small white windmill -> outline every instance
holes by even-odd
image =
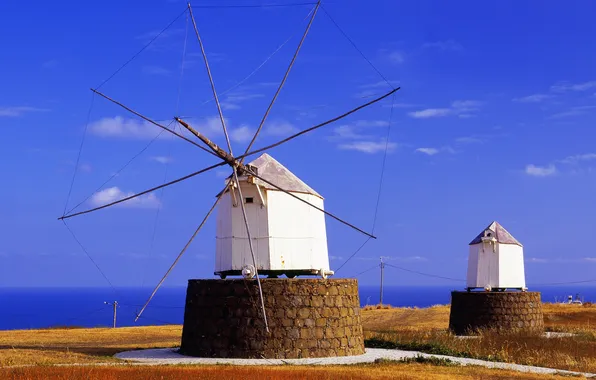
[[[523,246],[502,226],[498,222],[494,221],[469,243],[468,269],[467,274],[467,290],[482,288],[487,291],[495,291],[509,289],[527,290],[525,282],[523,251]]]
[[[263,148],[251,150],[290,72],[321,4],[319,0],[311,10],[310,19],[288,67],[253,137],[242,155],[234,155],[225,121],[205,51],[190,4],[187,8],[202,54],[227,145],[227,150],[220,147],[180,118],[174,117],[175,121],[199,139],[202,145],[149,118],[102,93],[97,89],[91,89],[94,93],[112,102],[148,122],[194,145],[219,159],[219,163],[155,187],[101,206],[78,212],[66,211],[59,219],[65,223],[66,219],[106,208],[180,182],[226,164],[233,170],[209,211],[156,287],[137,316],[139,317],[219,203],[216,273],[222,276],[242,274],[249,278],[256,277],[260,291],[259,271],[273,275],[284,274],[289,277],[304,274],[325,276],[333,274],[329,269],[324,214],[370,237],[374,236],[324,210],[322,197],[271,157],[265,154],[249,164],[244,164],[245,158],[278,146],[299,136],[337,121],[390,96],[399,90],[386,81],[392,90],[334,118],[304,130]],[[266,328],[267,322],[261,292],[261,305]]]

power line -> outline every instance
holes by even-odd
[[[459,279],[457,279],[431,274],[420,272],[397,266],[388,263],[384,263],[385,266],[387,266],[401,270],[408,272],[413,273],[424,276],[443,279],[448,280],[461,282],[465,282],[465,280]]]
[[[311,5],[315,5],[317,2],[304,2],[300,3],[281,3],[277,4],[273,3],[267,4],[241,4],[219,5],[193,5],[192,7],[196,9],[215,9],[238,8],[261,8],[284,7],[302,6]]]
[[[106,275],[101,269],[82,244],[67,224],[65,220],[63,218],[62,221],[65,226],[71,234],[75,241],[76,241],[83,251],[98,270],[112,289],[117,295],[117,291],[111,282]]]
[[[358,52],[364,59],[377,73],[388,85],[390,88],[394,89],[393,85],[392,85],[380,71],[364,54],[357,46],[355,43],[344,31],[336,22],[325,8],[326,7],[322,6],[323,11],[334,25],[340,32],[350,43]]]

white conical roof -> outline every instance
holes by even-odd
[[[267,153],[263,153],[261,156],[246,165],[257,167],[257,174],[261,177],[287,191],[292,192],[311,194],[323,198],[323,197]],[[261,187],[272,190],[278,190],[277,188],[261,180],[257,179]]]
[[[492,237],[496,239],[496,242],[504,244],[515,244],[521,246],[523,245],[518,241],[502,226],[498,222],[494,221],[470,242],[470,245],[477,244],[481,243],[483,237]]]

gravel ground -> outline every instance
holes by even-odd
[[[485,361],[481,360],[429,354],[413,351],[408,351],[384,349],[367,349],[365,354],[357,356],[299,359],[231,359],[209,358],[200,358],[185,356],[176,353],[176,349],[170,348],[166,349],[150,349],[122,352],[115,355],[118,359],[128,360],[138,363],[158,365],[177,364],[222,364],[245,365],[280,365],[284,364],[303,365],[340,365],[366,363],[371,363],[378,359],[399,360],[406,358],[413,358],[417,356],[443,358],[464,365],[476,365],[491,368],[507,369],[522,372],[528,372],[542,374],[558,374],[582,376],[589,378],[596,378],[596,374],[584,373],[547,368],[506,363]]]

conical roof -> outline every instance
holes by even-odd
[[[323,198],[322,196],[295,175],[280,163],[268,154],[264,153],[256,159],[246,165],[257,167],[257,174],[261,177],[285,190],[292,192],[311,194]],[[274,190],[278,190],[277,188],[263,181],[256,179],[259,181],[259,185],[267,189]]]
[[[482,243],[482,238],[487,237],[491,237],[497,240],[496,242],[504,244],[515,244],[521,246],[523,245],[518,241],[502,226],[498,222],[494,221],[486,228],[470,242],[470,245]]]

